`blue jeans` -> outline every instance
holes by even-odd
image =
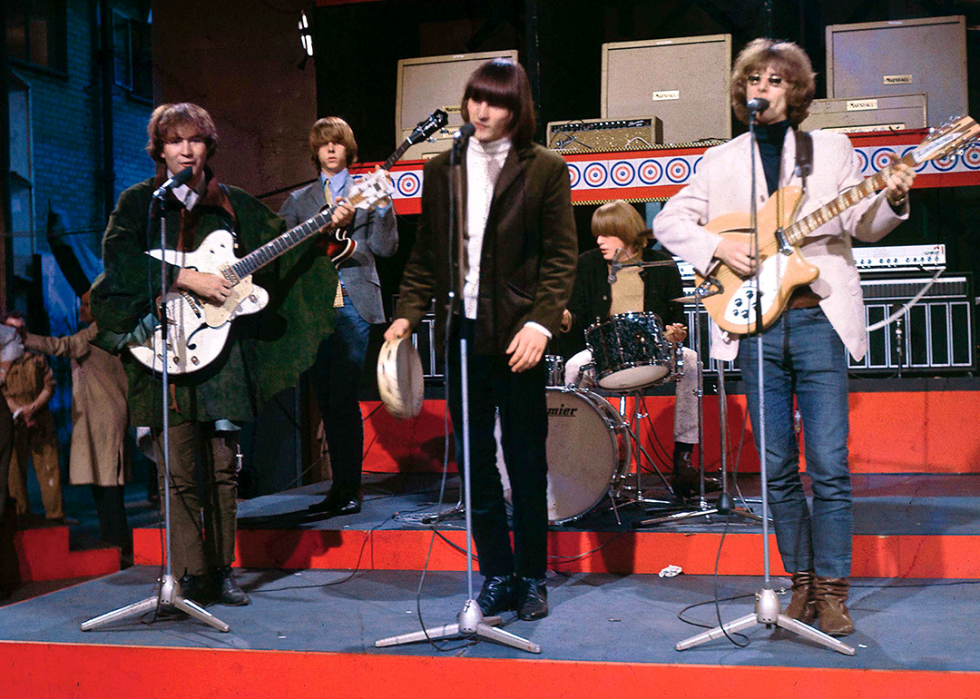
[[[852,502],[847,443],[849,426],[848,409],[848,385],[845,350],[839,337],[820,307],[787,310],[763,335],[764,392],[766,424],[766,465],[770,500],[778,546],[785,569],[790,572],[814,570],[818,576],[839,578],[849,576],[851,562]],[[758,449],[759,422],[757,338],[751,337],[741,340],[738,358]],[[794,393],[802,417],[807,470],[812,482],[813,496],[812,513],[807,503],[799,471],[799,447],[794,428]]]
[[[357,312],[349,298],[345,296],[345,306],[336,310],[336,325],[333,333],[320,343],[313,369],[316,397],[323,421],[333,477],[332,488],[341,488],[344,494],[356,498],[360,487],[363,453],[363,427],[358,395],[358,391],[364,366],[371,326]]]

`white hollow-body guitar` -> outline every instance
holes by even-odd
[[[234,285],[228,298],[220,306],[187,291],[170,291],[164,295],[161,304],[167,327],[168,374],[176,375],[189,374],[204,368],[222,353],[233,322],[237,317],[260,312],[269,302],[269,293],[251,280],[255,272],[306,240],[318,234],[329,224],[335,207],[331,207],[239,259],[234,254],[234,234],[224,230],[213,231],[194,252],[152,250],[148,254],[169,264],[225,277]],[[386,173],[411,145],[421,142],[447,123],[447,113],[437,110],[422,121],[378,170],[353,183],[347,197],[348,204],[358,209],[370,209],[383,199],[391,197],[394,188]],[[156,372],[162,372],[164,327],[158,322],[152,333],[144,340],[130,342],[128,349],[137,361]],[[327,253],[337,266],[355,253],[357,243],[346,237],[346,231],[334,232],[326,242]]]
[[[269,302],[269,293],[251,280],[255,272],[306,240],[316,235],[329,224],[335,207],[330,207],[241,258],[237,258],[234,251],[234,235],[224,229],[211,232],[195,251],[152,250],[148,254],[171,265],[222,276],[233,284],[231,292],[223,304],[218,305],[186,290],[171,290],[164,295],[161,304],[162,315],[165,319],[169,374],[178,375],[191,373],[206,367],[222,353],[235,318],[260,312]],[[393,188],[384,170],[370,174],[353,185],[346,200],[355,208],[368,209],[391,195]],[[133,342],[128,346],[131,353],[141,364],[158,372],[162,372],[164,325],[158,322],[151,335],[142,342]]]

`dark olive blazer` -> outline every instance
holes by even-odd
[[[577,237],[571,205],[570,182],[566,164],[560,156],[534,143],[522,149],[511,149],[496,183],[485,230],[481,254],[477,323],[472,351],[481,354],[503,354],[515,334],[529,321],[540,324],[557,336],[563,309],[571,296],[577,257]],[[448,316],[448,293],[453,287],[459,300],[462,296],[457,273],[449,271],[449,153],[434,158],[425,165],[421,216],[416,240],[402,278],[396,316],[408,319],[414,327],[430,306],[433,297],[436,301],[436,336],[441,348]],[[465,191],[465,158],[461,176]]]

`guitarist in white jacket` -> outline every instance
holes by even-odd
[[[881,239],[908,216],[907,194],[916,173],[901,163],[891,173],[885,190],[860,202],[811,232],[800,247],[805,259],[820,270],[816,280],[794,291],[783,313],[763,333],[763,345],[768,483],[778,545],[785,569],[793,575],[793,598],[785,613],[808,624],[817,619],[823,632],[840,637],[853,632],[853,623],[846,606],[851,560],[852,499],[848,465],[848,390],[845,348],[858,360],[867,351],[862,293],[851,251],[851,236],[868,242]],[[732,105],[738,119],[748,122],[747,100],[763,98],[769,105],[757,116],[759,148],[754,160],[759,208],[782,187],[803,184],[794,170],[798,140],[796,128],[805,117],[815,92],[814,72],[804,50],[792,43],[759,38],[747,45],[737,58],[732,74]],[[704,273],[719,262],[743,277],[755,272],[755,252],[745,241],[726,239],[705,229],[705,224],[721,215],[750,210],[750,140],[747,134],[706,152],[691,183],[669,201],[654,222],[655,238]],[[812,132],[812,172],[807,178],[799,217],[816,210],[863,180],[857,158],[846,135]],[[742,374],[753,425],[759,426],[757,347],[756,338],[743,342],[712,324],[711,355],[717,359],[736,359]],[[799,471],[799,450],[794,428],[794,394],[803,419],[807,469],[814,491],[812,513],[807,503]]]

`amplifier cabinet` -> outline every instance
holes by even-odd
[[[663,120],[663,138],[665,143],[685,143],[710,138],[731,138],[730,76],[731,70],[731,35],[724,34],[645,41],[606,43],[602,45],[601,114],[603,118],[626,118],[639,114],[655,114]]]
[[[403,156],[403,160],[416,160],[431,157],[449,149],[451,142],[451,133],[462,125],[461,101],[467,80],[474,70],[487,61],[499,58],[508,58],[516,62],[518,58],[517,50],[498,51],[404,59],[397,62],[397,83],[395,125],[396,146],[401,144],[417,124],[438,108],[448,113],[448,123],[442,132],[438,132],[428,141],[411,146]]]
[[[914,93],[901,95],[877,96],[858,98],[838,98],[814,100],[810,108],[808,117],[801,123],[801,128],[808,131],[818,129],[845,132],[863,132],[925,128],[927,124],[927,97],[925,93]]]
[[[903,372],[918,374],[955,374],[976,369],[974,304],[971,279],[967,274],[939,278],[916,305],[904,312],[895,323],[867,333],[868,351],[861,361],[855,361],[845,349],[849,373],[868,376],[897,374],[901,365]],[[898,310],[922,289],[930,276],[907,276],[861,280],[867,327],[877,323]],[[706,355],[705,371],[715,372],[719,364],[709,356],[709,316],[701,310],[702,346]],[[690,335],[687,344],[693,348],[694,306],[689,304],[684,306]],[[734,362],[722,362],[725,373],[738,374]]]
[[[625,151],[646,149],[662,143],[662,121],[656,116],[615,119],[592,119],[551,122],[547,124],[547,147],[564,152],[596,152]]]
[[[965,17],[961,16],[838,25],[829,25],[826,29],[827,98],[861,98],[922,92],[927,94],[929,126],[937,126],[953,116],[968,113],[968,91]]]

